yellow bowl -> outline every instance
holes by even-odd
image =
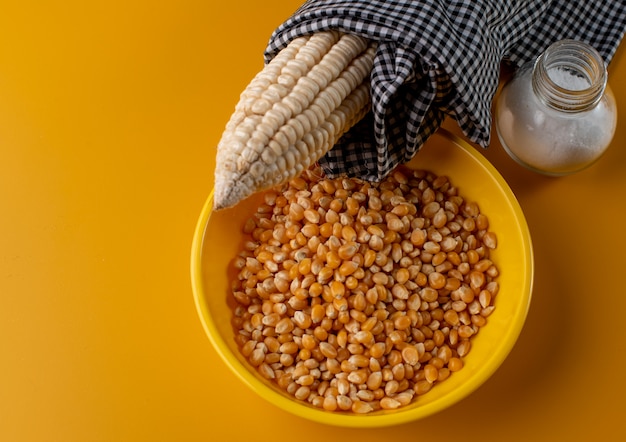
[[[236,345],[230,320],[232,312],[226,302],[229,283],[228,268],[240,245],[241,228],[245,219],[253,213],[262,196],[254,197],[230,209],[212,213],[212,192],[208,198],[200,215],[192,245],[191,270],[193,292],[198,313],[208,337],[227,366],[256,393],[281,409],[316,422],[345,427],[380,427],[400,424],[429,416],[446,408],[467,396],[487,380],[503,362],[516,342],[525,320],[531,298],[533,275],[533,259],[530,235],[523,213],[514,195],[502,177],[488,161],[472,147],[457,137],[441,129],[428,142],[408,166],[414,168],[427,169],[439,175],[447,175],[463,197],[479,204],[482,213],[488,216],[491,230],[498,235],[498,246],[491,256],[500,269],[500,290],[496,300],[496,308],[474,340],[471,351],[465,358],[463,368],[409,405],[394,411],[379,411],[365,415],[320,410],[295,400],[256,374],[241,355]]]

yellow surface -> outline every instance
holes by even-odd
[[[417,420],[441,411],[464,398],[485,382],[508,356],[522,329],[529,307],[533,277],[533,258],[529,230],[520,206],[505,181],[487,160],[473,147],[443,129],[431,137],[418,155],[406,165],[411,168],[428,170],[440,176],[448,176],[466,200],[478,203],[482,213],[488,214],[490,231],[497,232],[498,246],[490,255],[501,271],[498,277],[499,289],[495,304],[497,309],[488,317],[488,324],[472,342],[472,350],[464,360],[464,368],[411,404],[394,412],[383,411],[365,416],[343,413],[329,413],[295,401],[272,383],[267,382],[242,356],[236,344],[231,321],[233,307],[227,303],[227,294],[233,278],[232,261],[240,250],[242,239],[242,227],[263,200],[263,194],[257,194],[232,208],[213,212],[213,193],[209,196],[199,218],[191,253],[192,286],[199,314],[209,337],[222,358],[242,380],[271,403],[298,416],[326,424],[355,428],[391,426]]]
[[[486,155],[508,181],[525,212],[535,245],[535,289],[527,323],[515,348],[498,372],[476,392],[444,412],[411,424],[380,430],[336,429],[307,421],[268,405],[242,385],[219,359],[198,321],[189,280],[189,254],[194,227],[212,183],[214,148],[241,90],[262,65],[262,52],[271,31],[300,4],[300,0],[219,2],[199,1],[40,1],[4,0],[0,9],[0,441],[162,441],[227,440],[358,441],[457,439],[494,441],[617,440],[623,433],[626,351],[624,275],[626,170],[625,127],[619,123],[615,140],[603,159],[579,175],[551,179],[523,170],[507,157],[495,139]],[[621,113],[626,116],[626,87],[622,81],[611,81]],[[611,79],[626,76],[623,48],[610,66]]]

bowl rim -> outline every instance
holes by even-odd
[[[516,197],[506,181],[493,165],[480,153],[466,141],[445,129],[441,128],[434,134],[442,136],[462,149],[476,160],[477,164],[490,175],[506,198],[516,218],[521,235],[524,260],[518,264],[528,275],[523,281],[523,286],[520,292],[524,294],[524,302],[519,304],[518,311],[508,329],[500,349],[492,354],[489,363],[476,373],[475,381],[462,386],[452,394],[448,394],[430,403],[428,407],[409,408],[387,412],[382,411],[363,416],[354,414],[328,412],[303,403],[298,403],[273,389],[264,383],[248,370],[232,352],[220,333],[210,313],[210,309],[204,297],[202,255],[205,234],[212,212],[214,189],[211,190],[205,202],[195,227],[191,248],[191,283],[195,306],[206,335],[221,359],[240,380],[264,399],[281,409],[302,418],[324,424],[344,427],[373,428],[397,425],[418,420],[437,413],[468,396],[486,382],[506,359],[513,348],[523,328],[531,303],[534,278],[534,257],[530,231],[524,214]]]

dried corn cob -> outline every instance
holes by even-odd
[[[244,91],[218,145],[215,178],[214,209],[220,209],[232,206],[254,193],[283,183],[297,176],[323,156],[343,134],[368,112],[370,104],[368,76],[372,68],[375,46],[363,38],[354,35],[328,31],[295,39],[286,47],[255,77]]]

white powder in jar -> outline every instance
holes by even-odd
[[[516,77],[502,92],[502,96],[498,107],[497,126],[502,144],[511,156],[523,165],[540,172],[556,175],[566,174],[583,168],[597,159],[612,139],[615,123],[612,117],[612,103],[603,98],[597,106],[589,111],[574,113],[561,112],[545,105],[531,90],[531,75]],[[547,71],[553,82],[566,89],[574,91],[587,89],[590,85],[589,80],[567,69],[554,68]],[[506,143],[505,140],[515,140],[514,143]]]
[[[590,81],[585,77],[577,74],[573,71],[560,67],[550,68],[547,72],[548,75],[553,82],[559,86],[570,91],[581,91],[590,87],[591,85]]]

